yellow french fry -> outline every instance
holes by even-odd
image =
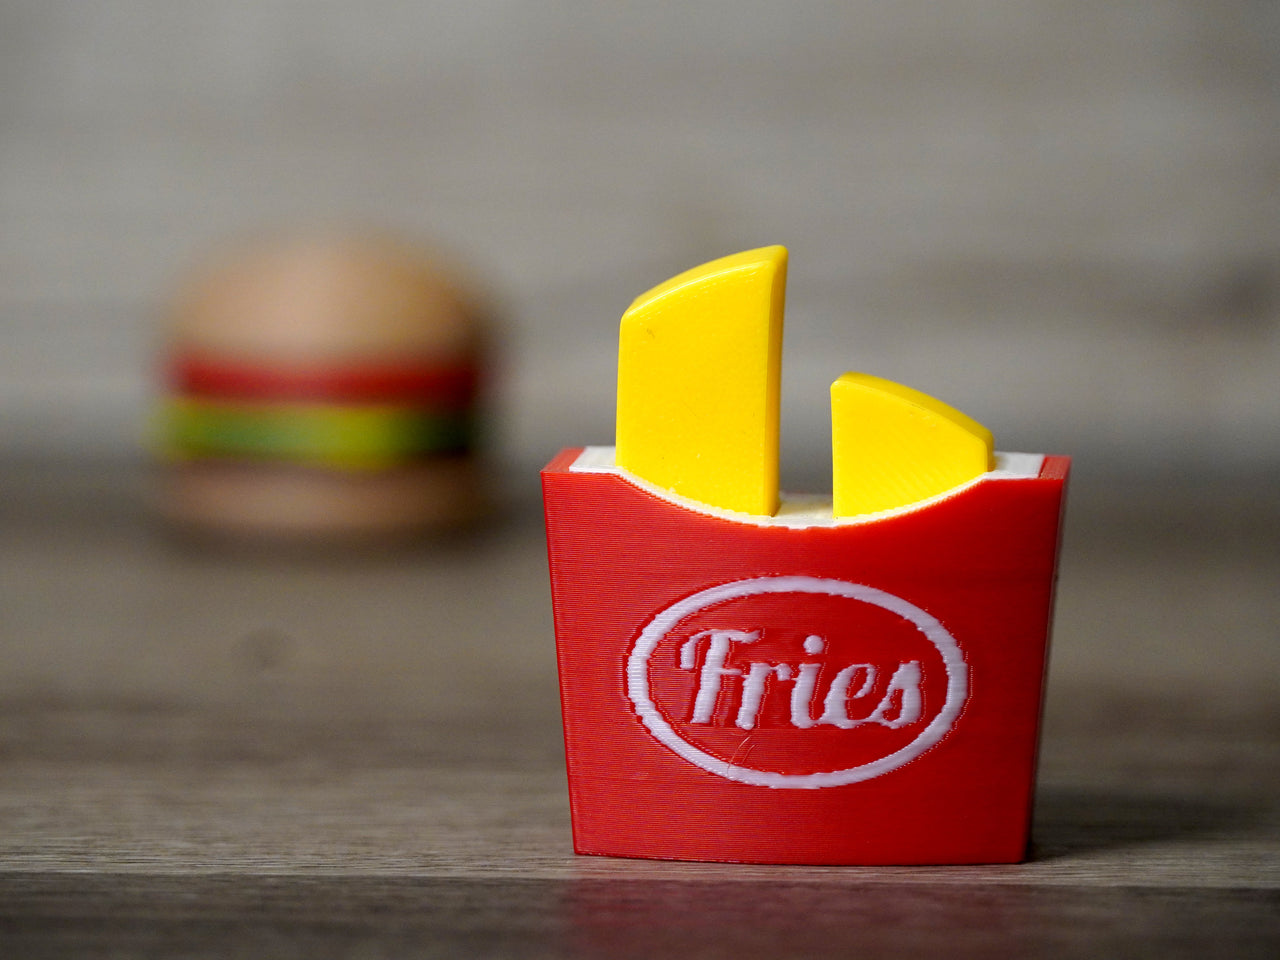
[[[787,261],[787,250],[777,245],[731,255],[684,272],[638,297],[621,320],[617,404],[616,463],[659,487],[715,507],[757,515],[772,515],[777,509],[780,363]]]
[[[834,516],[846,517],[892,509],[933,497],[979,476],[994,467],[993,438],[989,430],[957,410],[917,390],[870,375],[850,372],[837,379],[831,386]]]

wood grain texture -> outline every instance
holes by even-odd
[[[776,868],[574,857],[571,851],[542,540],[536,517],[522,515],[471,538],[383,556],[251,556],[177,548],[146,526],[138,475],[85,465],[57,468],[5,464],[0,495],[0,956],[727,956],[1101,956],[1273,957],[1280,942],[1280,731],[1275,708],[1276,524],[1241,496],[1248,482],[1145,496],[1118,483],[1076,497],[1067,535],[1031,860],[1017,866],[940,868]]]

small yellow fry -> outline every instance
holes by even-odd
[[[849,372],[831,384],[834,516],[845,517],[897,508],[935,496],[981,475],[994,467],[993,438],[989,430],[962,413],[919,391],[871,375]]]

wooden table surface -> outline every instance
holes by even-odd
[[[1024,865],[950,868],[776,868],[578,858],[571,850],[543,548],[536,512],[527,506],[471,537],[387,556],[267,557],[189,549],[155,534],[139,498],[145,480],[134,471],[96,466],[7,465],[0,496],[0,957],[291,956],[1118,956],[1275,957],[1280,950],[1280,713],[1276,710],[1278,529],[1263,483],[1151,488],[1082,483],[1066,539],[1032,856]]]

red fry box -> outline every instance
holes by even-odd
[[[785,864],[943,864],[1016,862],[1028,846],[1042,697],[1068,457],[997,454],[997,469],[945,495],[884,514],[836,520],[811,504],[787,501],[773,518],[729,513],[671,495],[613,466],[611,447],[563,450],[542,472],[574,843],[579,854]]]

